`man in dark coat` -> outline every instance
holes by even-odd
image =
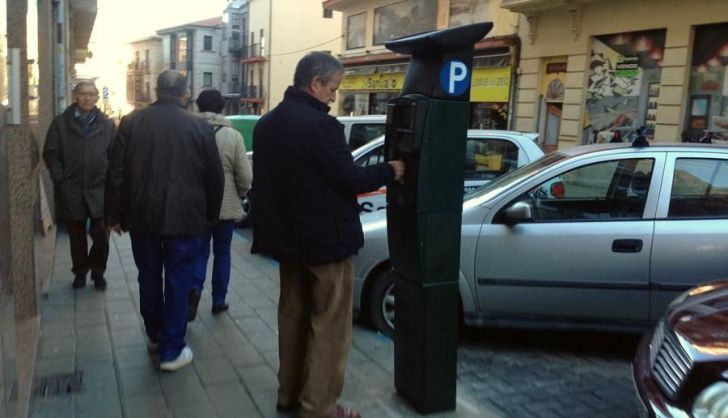
[[[191,363],[193,354],[185,341],[188,312],[188,295],[192,288],[201,235],[207,222],[212,224],[218,220],[223,193],[224,177],[213,129],[206,121],[185,110],[187,90],[186,77],[178,71],[166,70],[159,75],[156,89],[158,100],[148,107],[134,112],[122,119],[111,155],[106,192],[106,221],[118,234],[125,230],[130,232],[133,255],[139,272],[140,309],[145,325],[150,351],[159,350],[161,370],[174,371]]]
[[[104,190],[109,151],[112,145],[114,136],[114,124],[108,119],[95,106],[98,99],[98,91],[92,82],[79,82],[73,90],[75,102],[53,120],[47,134],[43,152],[43,156],[55,186],[56,208],[56,218],[64,222],[69,236],[73,272],[75,276],[73,288],[78,289],[86,286],[86,277],[89,270],[96,289],[104,290],[107,285],[104,275],[109,251],[108,234],[104,221]],[[92,239],[92,245],[89,252],[88,248],[86,224],[90,218],[89,233]]]
[[[278,313],[280,370],[277,407],[281,410],[300,409],[300,417],[358,417],[360,413],[345,409],[336,403],[343,386],[346,361],[351,339],[353,270],[352,257],[363,246],[363,234],[358,212],[357,194],[375,190],[402,177],[405,165],[399,160],[363,168],[355,164],[345,138],[343,126],[327,112],[343,77],[343,66],[329,54],[312,51],[298,62],[293,85],[286,90],[283,102],[259,120],[254,132],[253,187],[255,191],[252,252],[271,256],[280,261],[280,295]]]

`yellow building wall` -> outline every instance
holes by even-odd
[[[537,130],[538,92],[542,75],[542,57],[568,56],[568,63],[563,114],[559,144],[559,148],[581,144],[582,131],[585,124],[585,92],[588,81],[589,65],[593,36],[654,29],[666,29],[666,36],[661,78],[662,86],[658,99],[658,109],[654,140],[663,141],[680,141],[689,80],[692,34],[692,26],[728,21],[728,0],[604,0],[583,4],[578,13],[571,14],[565,9],[550,10],[535,15],[536,30],[532,31],[526,15],[520,15],[518,30],[522,43],[521,58],[519,68],[515,130],[532,131]],[[529,36],[531,31],[537,35],[532,43]]]
[[[345,36],[342,39],[340,48],[343,56],[350,56],[388,52],[384,45],[373,45],[374,25],[374,10],[380,7],[393,4],[399,2],[391,0],[362,0],[342,11],[343,15],[341,19],[341,33],[346,35],[347,17],[361,13],[366,12],[366,31],[364,47],[347,50]],[[482,3],[487,3],[487,15],[480,17],[474,16],[474,22],[490,21],[494,22],[494,27],[487,37],[510,35],[515,34],[519,24],[519,15],[500,8],[501,0],[478,0]],[[438,8],[437,29],[443,29],[449,27],[449,13],[451,0],[438,0]]]
[[[335,56],[339,55],[341,44],[341,13],[334,12],[332,18],[323,18],[322,0],[275,0],[273,4],[270,46],[270,55],[268,59],[269,69],[267,110],[273,109],[282,99],[286,88],[293,84],[293,80],[296,64],[309,51],[329,51]],[[333,104],[332,109],[338,108]]]

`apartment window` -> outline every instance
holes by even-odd
[[[347,49],[361,48],[365,46],[366,20],[366,13],[355,14],[347,17],[347,30],[346,34],[347,38]]]
[[[232,14],[232,28],[235,29],[240,29],[240,25],[239,23],[240,19],[240,15],[238,14]]]
[[[212,40],[213,42],[212,36],[206,35],[203,38],[203,50],[208,51],[212,51]]]
[[[149,101],[151,98],[150,91],[151,93],[150,84],[149,82],[145,82],[145,100]]]
[[[213,81],[213,76],[212,72],[204,72],[203,75],[203,87],[212,87]]]
[[[187,65],[187,38],[186,34],[184,35],[178,35],[176,44],[177,58],[176,63],[177,61],[177,69],[182,69],[186,70],[187,68],[186,63]]]
[[[323,18],[325,18],[329,19],[333,17],[333,10],[324,8],[323,11]]]
[[[374,44],[379,45],[397,37],[436,29],[437,11],[438,0],[406,0],[390,5],[376,8],[374,12]]]

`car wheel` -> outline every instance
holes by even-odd
[[[394,330],[395,301],[394,292],[394,273],[390,270],[385,270],[376,277],[371,289],[368,302],[369,313],[372,324],[375,328],[386,335],[392,337]]]

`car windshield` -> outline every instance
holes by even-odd
[[[533,162],[508,173],[478,188],[467,193],[464,197],[464,208],[476,206],[498,194],[503,190],[508,188],[515,184],[519,183],[522,179],[528,178],[540,172],[544,169],[568,158],[566,155],[556,152],[544,156]]]

